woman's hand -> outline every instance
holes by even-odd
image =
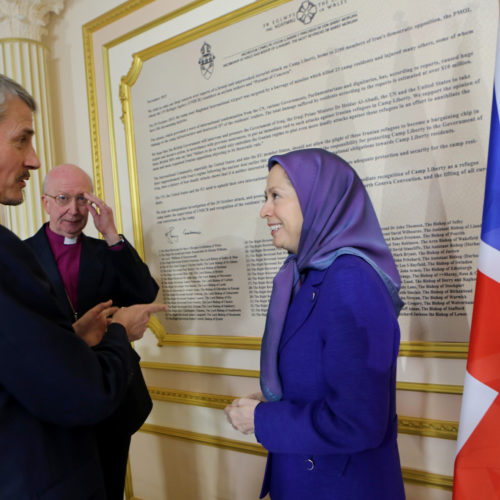
[[[245,398],[250,399],[258,400],[260,402],[265,402],[267,401],[262,392],[257,392],[249,395],[245,396]]]
[[[234,399],[231,405],[229,405],[224,409],[228,421],[235,429],[245,434],[250,434],[254,432],[254,412],[257,405],[261,402],[257,399],[244,398]]]

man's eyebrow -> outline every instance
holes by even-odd
[[[18,139],[26,136],[33,137],[35,134],[34,128],[27,127],[20,130],[12,136],[12,140],[18,140]]]

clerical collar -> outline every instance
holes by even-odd
[[[45,228],[46,229],[46,233],[50,241],[58,245],[74,245],[78,243],[81,235],[79,235],[73,238],[69,238],[58,234],[51,230],[48,223]]]

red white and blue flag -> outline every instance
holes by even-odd
[[[458,436],[454,476],[453,500],[487,500],[500,499],[500,297],[500,124],[499,120],[500,76],[500,34],[497,46],[497,56],[486,180],[485,195],[477,276],[469,349]]]

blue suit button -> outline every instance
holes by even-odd
[[[313,470],[315,466],[314,461],[310,458],[306,460],[307,468],[308,471],[312,471]]]

